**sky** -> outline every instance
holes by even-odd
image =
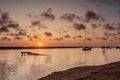
[[[74,46],[91,45],[120,45],[120,0],[0,0],[0,46],[41,46],[39,43],[42,43],[42,46]]]

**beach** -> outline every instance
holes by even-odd
[[[54,72],[51,74],[47,76],[37,80],[120,80],[120,60],[119,62],[115,62],[111,63],[98,66],[92,66],[78,67],[70,69],[63,71]]]

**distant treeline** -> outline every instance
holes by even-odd
[[[12,49],[47,49],[60,48],[82,48],[82,46],[58,46],[60,47],[56,46],[58,47],[54,46],[56,47],[0,47],[1,50]]]

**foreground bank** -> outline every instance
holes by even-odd
[[[81,67],[73,68],[68,70],[57,72],[55,72],[47,76],[37,80],[120,80],[120,62],[115,62],[113,63],[107,64],[99,66],[91,66]]]

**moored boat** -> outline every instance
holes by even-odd
[[[91,47],[83,47],[82,50],[85,51],[89,51],[93,48]]]

